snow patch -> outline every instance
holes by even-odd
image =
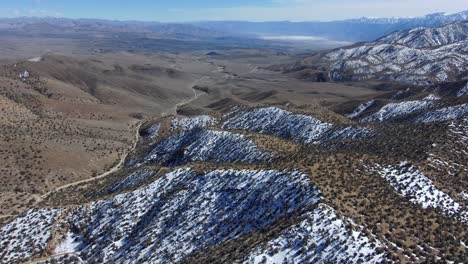
[[[438,96],[433,94],[429,94],[429,95],[422,99],[424,100],[431,101],[435,100],[439,100],[442,99]]]
[[[377,112],[366,117],[361,119],[361,122],[380,122],[394,119],[406,116],[407,115],[433,107],[435,103],[432,101],[428,101],[424,100],[420,101],[416,100],[417,101],[407,101],[395,103],[390,103],[384,106]]]
[[[19,74],[19,78],[24,81],[25,81],[29,78],[30,74],[29,72],[25,70],[26,71],[22,72]]]
[[[422,122],[426,123],[433,122],[444,122],[452,120],[463,119],[463,118],[468,116],[468,104],[463,104],[461,105],[453,106],[440,109],[430,112],[425,113],[417,117],[416,120],[418,122]]]
[[[161,126],[158,122],[157,124],[152,125],[147,131],[150,138],[153,139],[157,138],[159,135],[159,133]]]
[[[357,117],[358,116],[368,109],[369,109],[369,107],[373,106],[375,102],[375,100],[372,100],[365,103],[361,104],[350,114],[346,115],[346,117],[351,118]]]
[[[242,162],[251,163],[267,161],[274,157],[270,153],[258,150],[254,142],[248,139],[243,135],[233,133],[224,131],[217,131],[196,129],[191,131],[172,136],[155,144],[150,153],[144,159],[144,163],[159,163],[169,165],[178,165],[190,162],[201,161],[221,163],[225,163]]]
[[[215,125],[218,121],[213,117],[206,115],[200,115],[200,116],[181,118],[174,118],[171,122],[172,129],[177,130],[179,129],[184,131],[188,131],[197,128],[206,128]]]
[[[457,92],[457,97],[460,97],[464,95],[468,94],[468,83],[467,81],[466,85]]]
[[[250,110],[239,111],[231,115],[224,123],[223,128],[226,129],[239,129],[257,132],[259,133],[270,134],[304,143],[312,143],[321,137],[326,132],[331,129],[332,125],[321,121],[312,117],[300,114],[296,114],[274,107],[268,107]]]
[[[51,236],[51,231],[55,218],[62,211],[58,209],[31,209],[21,216],[17,217],[11,222],[7,224],[0,229],[0,255],[2,258],[2,263],[7,263],[22,262],[43,253]]]
[[[189,254],[202,248],[235,238],[264,227],[283,216],[319,202],[320,192],[309,183],[308,176],[297,171],[259,170],[216,170],[205,173],[198,173],[191,169],[175,169],[146,187],[101,201],[95,202],[88,206],[77,209],[69,218],[69,223],[76,226],[73,230],[86,230],[86,236],[82,236],[80,248],[86,248],[86,259],[94,261],[119,263],[138,262],[161,263],[176,262]]]
[[[302,216],[304,220],[297,224],[286,229],[277,237],[266,244],[255,249],[244,263],[319,263],[323,262],[340,263],[381,263],[384,259],[383,253],[377,253],[376,249],[384,246],[378,241],[371,242],[357,226],[348,219],[340,219],[332,208],[321,203],[315,210],[306,213]]]
[[[70,232],[69,231],[63,241],[59,244],[57,246],[54,253],[57,254],[72,253],[77,251],[80,243],[76,238],[73,233]]]
[[[421,205],[422,208],[437,208],[444,212],[446,215],[455,217],[461,220],[462,222],[467,223],[468,219],[468,212],[460,204],[455,201],[448,195],[437,188],[430,179],[421,172],[415,167],[406,162],[402,162],[397,166],[389,166],[383,167],[376,164],[376,171],[382,177],[386,179],[395,190],[396,192],[405,197],[408,197],[410,202]]]

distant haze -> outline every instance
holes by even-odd
[[[92,0],[69,1],[57,0],[21,0],[9,1],[3,0],[0,9],[0,17],[10,17],[33,16],[39,17],[54,16],[73,18],[94,18],[124,20],[134,20],[174,22],[220,20],[273,21],[287,20],[294,21],[327,21],[363,17],[412,17],[437,12],[453,13],[468,9],[468,0],[463,0],[330,0],[326,1],[312,0],[240,0],[232,1],[198,0],[173,1],[163,0],[159,1],[147,0],[132,1],[128,0],[117,1],[113,0],[102,0],[98,1]]]
[[[310,45],[311,47],[318,48],[321,46],[324,48],[332,48],[349,45],[354,42],[343,41],[339,41],[333,40],[318,36],[291,35],[271,35],[269,36],[260,36],[259,38],[266,40],[272,40],[288,42],[295,43],[301,43]]]

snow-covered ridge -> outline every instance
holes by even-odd
[[[268,107],[236,112],[229,116],[223,125],[223,129],[240,129],[273,135],[289,139],[293,139],[299,142],[307,143],[311,143],[316,140],[332,127],[332,124],[326,123],[310,116],[300,114],[296,114],[274,107]]]
[[[243,135],[222,131],[194,129],[186,132],[174,135],[155,144],[149,154],[144,157],[144,163],[156,163],[168,165],[178,165],[190,162],[201,161],[221,163],[228,163],[239,162],[252,163],[266,161],[272,159],[273,155],[267,152],[259,150],[256,146],[254,142],[248,139]]]
[[[227,115],[223,125],[223,129],[244,130],[267,134],[289,139],[302,143],[319,143],[331,140],[362,138],[370,135],[370,129],[353,126],[338,129],[329,123],[323,122],[313,117],[301,114],[296,114],[274,107],[241,110],[233,112]]]
[[[396,192],[405,197],[409,198],[410,202],[421,205],[422,208],[438,208],[447,215],[454,217],[462,221],[463,223],[468,224],[468,211],[455,201],[448,195],[437,188],[430,179],[421,172],[415,167],[406,162],[402,162],[397,166],[384,166],[376,165],[374,169],[380,176],[386,179]]]
[[[368,237],[363,234],[353,222],[347,219],[340,219],[336,214],[333,208],[321,203],[315,210],[308,212],[303,215],[305,219],[299,223],[286,229],[275,238],[266,244],[257,248],[249,255],[244,263],[320,263],[324,262],[339,263],[381,263],[384,259],[384,253],[377,253],[376,249],[384,247],[378,240],[371,242]],[[354,226],[351,230],[347,225]]]
[[[356,23],[373,24],[416,24],[414,25],[434,24],[435,22],[439,22],[442,24],[458,21],[464,20],[468,19],[468,11],[463,11],[451,14],[443,12],[439,12],[418,17],[365,17],[354,19],[349,19],[344,21],[347,21]],[[420,26],[419,28],[425,28]]]
[[[457,81],[461,78],[466,78],[468,70],[468,37],[468,22],[458,22],[438,28],[417,29],[410,31],[403,31],[391,34],[374,42],[368,42],[356,47],[344,48],[333,51],[324,55],[322,60],[332,62],[329,75],[332,80],[343,80],[382,79],[423,85],[451,81]]]
[[[375,102],[375,100],[371,100],[365,103],[360,104],[358,107],[353,110],[353,112],[347,115],[346,116],[346,117],[351,118],[357,117],[358,116],[368,109],[369,109],[369,107],[373,106]]]
[[[342,128],[331,131],[330,131],[323,136],[322,137],[319,142],[322,143],[326,142],[342,140],[351,139],[360,139],[369,137],[373,134],[373,130],[369,128],[356,126],[348,126],[343,128]]]
[[[205,173],[198,173],[190,169],[179,169],[167,174],[146,187],[80,208],[70,215],[68,221],[77,227],[70,230],[84,230],[85,234],[80,232],[69,236],[80,238],[80,246],[73,244],[75,249],[86,249],[86,260],[118,263],[139,262],[162,263],[172,262],[180,260],[185,256],[204,247],[222,242],[261,228],[273,222],[284,215],[319,202],[319,191],[309,184],[308,176],[296,171],[258,170],[217,170]],[[69,244],[78,242],[68,240]]]
[[[399,31],[386,36],[378,40],[378,41],[391,44],[400,44],[415,48],[430,48],[437,47],[468,39],[468,22],[461,22],[457,23],[453,23],[433,28],[418,28],[410,30]]]
[[[442,108],[437,110],[425,113],[417,117],[416,120],[418,122],[423,122],[427,123],[432,122],[444,122],[452,120],[462,119],[468,117],[468,104],[461,104],[463,105],[459,105],[448,107]]]
[[[57,209],[31,209],[23,215],[16,218],[11,222],[0,228],[0,263],[13,263],[22,262],[43,253],[51,236],[51,231],[55,218],[62,211]]]
[[[394,103],[390,103],[384,106],[378,111],[375,113],[361,119],[361,122],[380,122],[394,119],[406,116],[413,113],[431,108],[435,105],[435,102],[428,100],[417,100],[415,101],[406,101]]]
[[[177,130],[179,129],[185,131],[191,130],[197,128],[206,128],[215,125],[218,121],[213,117],[206,115],[199,115],[201,116],[190,117],[178,118],[174,118],[171,122],[172,129]]]

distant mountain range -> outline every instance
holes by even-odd
[[[395,32],[375,41],[337,50],[325,55],[322,59],[333,62],[329,72],[330,79],[337,80],[382,79],[423,85],[461,80],[467,79],[468,69],[468,21],[461,21],[448,24],[439,27],[427,28],[419,28]]]
[[[195,23],[194,25],[207,29],[223,31],[227,32],[257,35],[308,36],[317,36],[335,40],[348,41],[352,42],[373,40],[380,37],[399,30],[411,29],[418,27],[433,27],[456,21],[464,20],[468,19],[468,10],[453,14],[437,13],[415,18],[364,18],[325,22],[293,22],[287,21],[265,22],[227,21],[212,21]]]
[[[0,19],[0,31],[15,31],[22,30],[28,33],[44,31],[48,33],[59,32],[85,32],[94,31],[143,33],[153,37],[176,39],[206,40],[208,38],[243,37],[253,38],[277,36],[314,36],[332,40],[354,42],[372,40],[396,31],[421,27],[429,27],[438,26],[448,23],[468,19],[468,10],[454,14],[437,13],[415,18],[363,18],[326,22],[297,22],[283,21],[261,22],[235,21],[208,21],[184,23],[169,23],[134,21],[120,21],[93,19],[74,19],[49,17],[43,18],[25,17]]]
[[[321,53],[308,54],[301,60],[291,64],[270,66],[270,69],[292,74],[301,79],[306,79],[312,81],[323,81],[327,80],[340,81],[378,80],[391,81],[421,85],[428,85],[436,83],[452,82],[467,79],[468,69],[468,21],[458,21],[441,26],[398,31],[380,38],[374,41],[357,43],[353,45]]]

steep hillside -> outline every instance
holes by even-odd
[[[63,188],[49,194],[38,206],[7,223],[0,230],[0,238],[8,243],[0,245],[0,257],[10,263],[32,260],[43,261],[55,259],[64,262],[68,259],[117,263],[138,262],[226,263],[341,262],[349,261],[374,263],[403,261],[416,262],[447,261],[463,261],[466,254],[467,216],[466,183],[466,120],[468,113],[462,110],[467,102],[466,96],[456,97],[457,87],[441,93],[414,92],[409,98],[395,99],[370,98],[372,103],[356,103],[350,117],[359,123],[338,114],[324,118],[317,109],[277,106],[237,107],[208,115],[188,117],[166,117],[149,122],[140,129],[140,142],[134,153],[128,157],[124,167],[106,177]],[[294,152],[282,151],[296,145]],[[457,153],[453,157],[448,148]]]
[[[462,41],[467,40],[468,36],[468,23],[464,22],[460,23],[452,23],[445,26],[432,28],[417,28],[409,30],[396,32],[377,40],[377,41],[389,44],[399,44],[414,48],[433,48],[442,46]]]
[[[313,55],[278,74],[268,66],[273,58],[290,66],[291,57],[271,51],[206,52],[193,54],[113,52],[73,57],[53,54],[0,66],[0,157],[2,161],[0,197],[0,263],[355,263],[466,263],[468,239],[468,99],[466,74],[466,21],[439,27],[397,32],[377,41]],[[296,79],[298,71],[314,81],[353,80],[346,83],[300,81]],[[396,84],[394,80],[413,84]]]
[[[80,58],[55,55],[42,56],[38,61],[22,61],[11,64],[0,64],[0,157],[2,161],[0,186],[0,221],[17,214],[40,201],[43,194],[65,184],[98,176],[118,165],[134,145],[137,126],[141,119],[161,116],[163,111],[193,96],[192,86],[199,77],[182,71],[144,63],[140,57],[121,54],[121,58],[108,61],[108,57]],[[145,67],[158,70],[148,72],[134,70]]]

